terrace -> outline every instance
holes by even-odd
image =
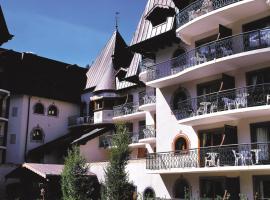
[[[256,169],[256,167],[263,165],[270,165],[270,143],[252,143],[250,144],[236,144],[219,146],[203,147],[195,149],[190,149],[178,151],[168,152],[153,153],[147,155],[146,166],[147,170],[166,170],[173,171],[172,169],[181,169],[182,172],[201,171],[209,171],[210,169],[217,170],[235,170],[244,169],[248,167]]]
[[[232,70],[249,65],[263,63],[269,61],[270,53],[269,49],[270,45],[270,27],[258,30],[247,32],[217,40],[198,47],[175,58],[147,67],[147,71],[142,73],[146,73],[146,81],[148,86],[155,87],[164,87],[169,85],[192,80],[196,78],[201,78],[201,75],[206,76],[213,75],[219,73],[223,73],[227,71]]]
[[[222,91],[200,96],[182,101],[178,103],[178,108],[175,110],[173,112],[177,119],[180,120],[179,123],[185,123],[191,125],[196,125],[196,122],[200,122],[202,124],[209,122],[209,118],[216,118],[212,120],[214,122],[232,119],[236,119],[238,117],[247,117],[259,115],[263,115],[268,113],[270,101],[270,84],[261,84],[257,85],[254,85],[241,88],[236,88]]]

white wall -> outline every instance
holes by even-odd
[[[73,103],[50,99],[38,97],[30,97],[30,106],[28,106],[29,96],[23,95],[11,95],[10,100],[10,113],[8,129],[7,158],[7,162],[16,163],[20,163],[24,161],[25,142],[27,125],[28,107],[29,107],[28,137],[27,142],[27,150],[32,149],[49,142],[63,135],[68,134],[68,117],[74,115],[79,115],[79,106]],[[45,135],[43,143],[34,142],[30,140],[30,136],[33,129],[37,127],[38,125],[43,131]],[[45,114],[43,115],[33,113],[34,104],[40,102],[44,105],[45,109]],[[58,107],[58,116],[56,117],[47,115],[47,111],[48,107],[53,104]],[[16,134],[16,144],[10,144],[9,142],[10,134]],[[13,107],[18,107],[18,115],[15,117],[12,116],[12,111]]]

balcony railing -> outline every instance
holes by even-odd
[[[212,11],[229,5],[243,0],[199,0],[194,2],[179,12],[176,16],[176,20],[177,28],[178,28],[189,22],[198,17],[208,13]]]
[[[94,119],[93,116],[82,116],[84,117],[78,116],[72,116],[68,118],[68,126],[76,126],[88,124],[92,124],[94,123]]]
[[[153,65],[152,67],[148,67],[147,72],[147,81],[151,81],[172,75],[185,70],[191,67],[217,59],[240,53],[249,51],[259,49],[270,47],[270,28],[266,28],[264,29],[247,32],[241,34],[228,37],[212,42],[206,44],[198,47],[177,57],[167,61],[157,64]]]
[[[196,116],[219,112],[227,110],[233,110],[257,106],[261,106],[270,104],[270,83],[268,84],[253,85],[248,87],[238,88],[232,89],[200,96],[194,98],[179,102],[178,105],[178,109],[174,110],[174,114],[178,120]]]
[[[251,144],[242,144],[230,145],[207,147],[203,147],[196,149],[192,149],[179,151],[159,153],[153,153],[147,155],[146,164],[146,168],[150,170],[156,170],[176,168],[194,168],[215,167],[238,166],[244,166],[265,165],[270,164],[270,143],[253,143]]]
[[[119,106],[114,106],[113,109],[114,113],[114,117],[118,117],[119,116],[131,114],[135,113],[139,111],[139,103],[137,102],[133,103],[132,101],[131,103],[127,103]]]
[[[140,93],[139,98],[139,104],[140,106],[143,105],[156,103],[156,95],[154,90],[151,91],[143,92]]]
[[[109,135],[104,135],[99,137],[99,147],[101,147],[108,148],[112,146],[112,140],[114,136],[113,134]],[[128,133],[130,140],[130,144],[133,144],[138,143],[141,136],[139,133],[131,132],[129,133]]]
[[[141,129],[139,132],[139,139],[155,138],[156,136],[156,131],[154,126],[152,125],[147,125],[142,128]]]

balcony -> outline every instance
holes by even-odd
[[[132,103],[128,103],[118,106],[114,106],[113,109],[114,114],[113,121],[117,122],[118,121],[126,121],[134,119],[140,119],[145,117],[145,112],[139,110],[139,102],[134,102],[136,103],[130,102]]]
[[[153,87],[164,87],[189,81],[237,69],[243,67],[266,63],[270,61],[270,28],[266,28],[228,37],[200,46],[188,52],[170,60],[160,63],[148,68],[146,74],[146,85]]]
[[[155,90],[150,91],[144,92],[143,92],[139,94],[139,108],[140,110],[149,111],[154,111],[156,107],[156,97]]]
[[[225,26],[236,22],[242,19],[246,19],[261,13],[267,12],[270,8],[269,6],[267,6],[266,0],[197,0],[179,12],[176,17],[177,30],[176,31],[179,35],[182,40],[189,44],[193,37],[203,34],[203,33],[215,30],[218,25],[221,24]]]
[[[68,126],[71,127],[86,126],[93,124],[94,124],[94,117],[92,116],[72,116],[68,118]]]
[[[196,149],[192,149],[179,151],[147,154],[146,168],[156,173],[181,173],[216,172],[227,171],[250,170],[263,170],[267,164],[269,169],[270,159],[270,143],[253,143],[249,144],[241,144],[218,146],[207,147],[203,147]]]
[[[133,132],[128,133],[130,138],[130,145],[128,146],[135,148],[141,147],[145,147],[145,143],[151,143],[155,142],[156,133],[154,127],[155,126],[147,125],[149,126],[145,126],[139,133]],[[100,147],[109,148],[112,146],[112,142],[113,134],[110,135],[100,136],[99,141],[99,145]]]
[[[147,126],[143,127],[139,134],[139,138],[138,142],[143,143],[155,143],[156,141],[156,131],[154,126],[152,125],[145,125]]]
[[[211,123],[220,122],[230,120],[235,120],[241,118],[255,117],[260,116],[269,115],[270,101],[270,84],[262,84],[258,85],[254,85],[246,87],[232,89],[200,96],[183,101],[178,103],[178,109],[174,110],[174,113],[179,122],[180,123],[193,126],[196,125],[208,124],[210,120]]]
[[[10,96],[10,92],[6,90],[0,89],[0,120],[3,121],[8,121],[8,106],[7,108],[8,102],[7,104],[8,100],[9,96]]]

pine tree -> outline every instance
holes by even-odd
[[[63,200],[88,200],[97,199],[98,197],[97,193],[99,193],[98,188],[98,183],[97,179],[90,176],[88,176],[88,167],[85,159],[80,155],[80,151],[78,146],[74,146],[71,150],[68,151],[68,154],[66,158],[65,157],[65,162],[63,171],[61,175],[61,186],[63,198]]]
[[[103,189],[103,196],[104,200],[131,200],[133,193],[133,187],[130,182],[129,184],[128,175],[125,169],[128,162],[130,151],[128,146],[130,141],[130,138],[125,125],[123,124],[118,124],[116,127],[116,134],[112,138],[112,146],[110,152],[110,156],[109,163],[105,171],[105,181]]]

